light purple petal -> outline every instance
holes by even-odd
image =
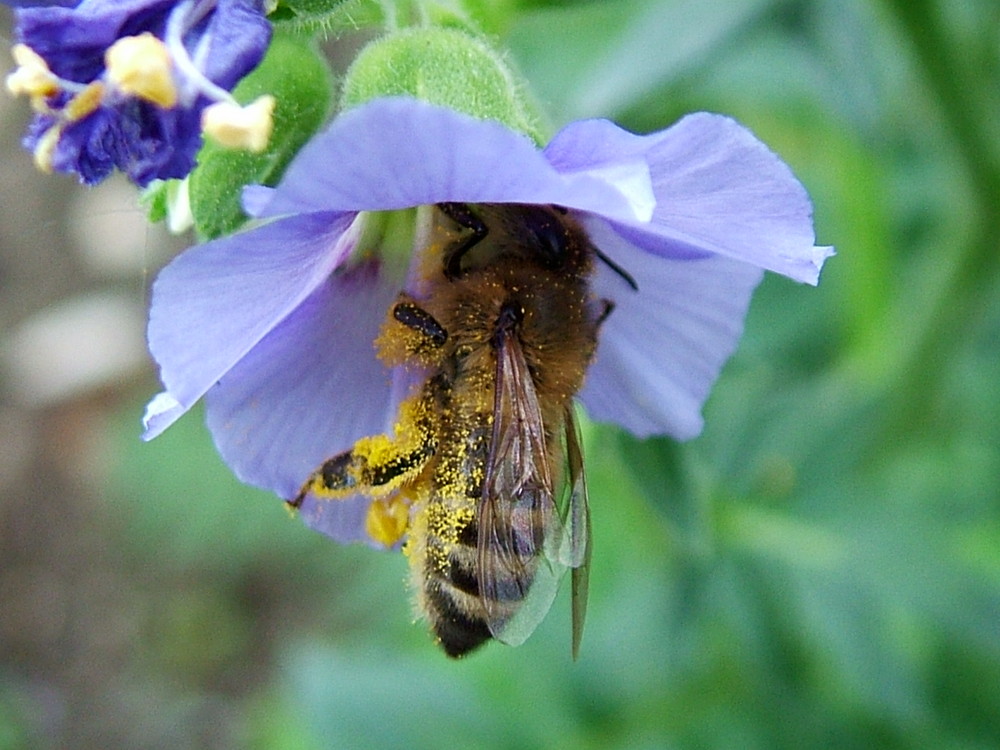
[[[634,134],[605,119],[592,119],[570,123],[557,133],[543,151],[547,160],[562,173],[601,169],[621,162],[644,161],[648,150],[659,134],[645,136]]]
[[[178,402],[167,392],[162,392],[153,397],[147,405],[142,421],[144,428],[144,439],[151,439],[159,435],[185,413],[187,409]]]
[[[352,236],[347,231],[354,215],[325,213],[285,218],[250,231],[194,247],[178,257],[162,271],[154,285],[148,332],[150,350],[160,367],[161,379],[174,403],[164,410],[165,397],[161,395],[147,414],[146,440],[156,436],[194,403],[296,307],[337,267],[352,249]]]
[[[498,123],[479,119],[411,98],[376,99],[337,117],[326,131],[316,137],[299,153],[265,208],[258,193],[247,196],[256,210],[270,216],[316,210],[375,210],[396,209],[447,201],[479,203],[515,202],[562,205],[625,221],[647,220],[653,203],[647,165],[641,159],[619,166],[612,179],[597,172],[559,173],[529,139]]]
[[[243,188],[242,199],[242,207],[248,216],[256,218],[262,218],[267,215],[267,208],[274,196],[275,190],[276,189],[262,185],[250,185]]]
[[[671,252],[683,248],[684,254],[715,253],[746,262],[815,285],[824,259],[832,255],[832,248],[815,246],[811,204],[806,192],[786,164],[742,126],[727,117],[706,113],[690,114],[665,131],[643,136],[631,134],[608,122],[599,120],[575,122],[556,135],[545,154],[561,170],[601,172],[643,156],[648,160],[656,204],[651,224],[625,220],[621,232],[634,243],[653,252]]]
[[[680,439],[691,439],[702,430],[701,408],[721,368],[736,347],[752,292],[763,275],[755,266],[719,256],[706,256],[695,260],[654,256],[628,243],[602,221],[591,219],[585,223],[594,244],[635,278],[640,289],[636,292],[604,264],[599,262],[594,284],[596,295],[615,301],[615,308],[602,327],[596,358],[579,397],[593,418],[621,425],[640,437],[666,433]]]
[[[402,283],[402,275],[373,260],[328,278],[316,291],[254,347],[206,395],[207,422],[222,456],[242,481],[271,490],[287,499],[294,497],[302,483],[326,459],[346,449],[361,436],[381,433],[389,428],[396,408],[390,372],[376,357],[373,342]]]
[[[371,499],[359,495],[352,498],[339,500],[320,500],[309,494],[299,508],[299,516],[307,526],[328,536],[341,543],[362,542],[375,547],[382,547],[365,532],[365,522]]]

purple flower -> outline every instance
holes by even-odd
[[[23,142],[43,169],[78,174],[84,184],[97,184],[117,168],[142,187],[155,179],[184,177],[194,166],[194,158],[202,142],[202,110],[215,102],[231,102],[230,89],[260,62],[270,40],[270,26],[264,16],[262,0],[84,0],[72,8],[55,2],[17,9],[15,56],[21,67],[7,79],[10,90],[30,95],[37,114]]]
[[[3,4],[13,7],[27,8],[42,7],[72,7],[78,4],[77,0],[61,0],[57,1],[51,0],[3,0]]]
[[[593,284],[597,295],[615,301],[614,310],[601,329],[598,352],[579,398],[594,418],[618,424],[638,435],[667,434],[686,440],[702,430],[701,407],[719,370],[736,346],[751,294],[766,268],[814,285],[830,248],[815,246],[809,197],[784,163],[735,121],[714,114],[692,114],[664,131],[640,137],[605,121],[583,121],[566,126],[542,152],[525,137],[502,126],[411,99],[377,99],[341,115],[298,155],[278,188],[249,188],[244,198],[249,210],[268,224],[187,250],[162,271],[154,287],[148,339],[166,388],[147,408],[146,437],[153,438],[205,395],[208,424],[223,457],[241,479],[290,499],[314,467],[363,436],[388,431],[408,384],[402,372],[386,372],[371,346],[389,306],[407,282],[409,257],[373,253],[369,237],[385,214],[363,214],[444,202],[554,204],[570,209],[602,253],[636,280],[637,291],[606,263],[598,263]],[[301,508],[305,522],[340,540],[362,539],[366,499],[306,504]]]

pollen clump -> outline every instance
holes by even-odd
[[[409,505],[398,493],[389,497],[376,499],[370,505],[366,516],[365,525],[367,534],[375,541],[389,547],[394,546],[403,536],[406,532],[409,520]]]
[[[359,439],[355,444],[353,451],[356,456],[364,458],[368,466],[378,466],[383,465],[389,461],[397,454],[396,445],[388,435],[377,435]],[[363,482],[365,477],[357,477],[358,481]]]

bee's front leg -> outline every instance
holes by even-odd
[[[394,319],[421,335],[432,348],[442,347],[447,341],[448,333],[431,314],[412,301],[401,301],[394,306],[393,315]]]
[[[417,363],[432,367],[437,366],[445,355],[449,333],[433,315],[406,294],[401,294],[392,308],[390,315],[375,342],[379,357],[387,366],[410,365]]]
[[[461,261],[464,255],[487,236],[489,230],[486,224],[464,203],[444,202],[436,204],[438,208],[453,221],[461,227],[471,231],[470,235],[458,241],[446,251],[444,259],[444,274],[449,280],[453,280],[461,276]]]

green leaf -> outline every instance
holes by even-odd
[[[535,86],[537,94],[562,121],[588,117],[611,117],[636,105],[648,105],[655,88],[680,77],[705,60],[733,36],[772,5],[772,0],[737,0],[727,3],[708,3],[695,0],[617,0],[613,2],[564,3],[550,2],[549,7],[522,14],[511,34],[510,44],[515,58]]]
[[[169,189],[169,181],[163,181],[157,180],[150,184],[140,195],[140,203],[147,211],[148,220],[152,223],[158,223],[165,220],[168,215]]]
[[[280,35],[274,38],[262,64],[235,89],[234,96],[242,103],[250,102],[262,94],[271,93],[276,99],[273,134],[268,148],[261,154],[225,148],[211,142],[205,144],[198,156],[199,165],[190,176],[190,199],[197,232],[202,239],[210,239],[235,230],[247,219],[239,203],[243,187],[249,184],[275,185],[291,159],[326,119],[331,99],[332,77],[325,61],[313,47],[296,38]]]

